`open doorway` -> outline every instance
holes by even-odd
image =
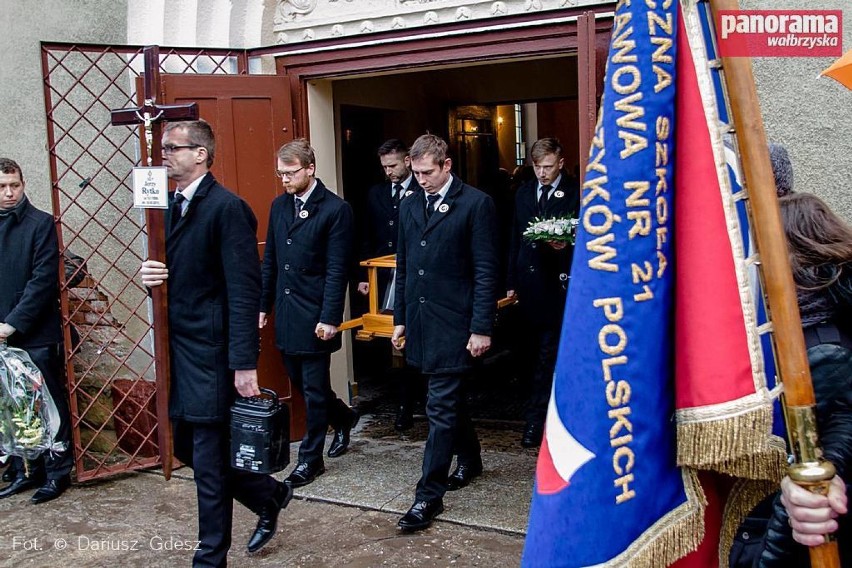
[[[365,219],[367,189],[385,178],[375,151],[388,138],[399,138],[409,145],[419,135],[429,131],[446,139],[450,145],[454,174],[493,196],[498,210],[500,252],[503,265],[501,280],[505,275],[509,230],[520,167],[528,163],[527,149],[540,137],[557,136],[563,145],[567,174],[573,176],[578,168],[579,126],[577,95],[577,57],[569,56],[516,60],[345,78],[331,81],[340,153],[340,178],[343,196],[353,205],[357,224]],[[477,373],[470,391],[472,417],[516,424],[520,433],[527,390],[526,369],[518,368],[513,355],[523,335],[510,308],[499,314],[493,349]],[[375,339],[369,342],[353,341],[353,366],[361,412],[390,417],[392,424],[397,402],[395,381],[403,380],[387,339]],[[366,310],[366,300],[355,292],[350,297],[353,318]],[[414,410],[422,415],[422,406]]]

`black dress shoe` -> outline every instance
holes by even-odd
[[[356,410],[352,410],[344,426],[335,432],[332,442],[327,452],[328,457],[335,458],[341,456],[347,451],[350,441],[350,432],[357,424],[360,418],[360,414]]]
[[[71,484],[69,475],[58,479],[48,479],[45,484],[37,490],[31,498],[31,502],[34,504],[38,504],[50,501],[57,498],[69,488]]]
[[[16,476],[16,472],[11,465],[5,469],[3,473],[1,478],[2,482],[9,483],[14,480]]]
[[[18,476],[13,480],[11,484],[0,490],[0,499],[6,498],[20,493],[27,490],[37,488],[44,482],[44,478],[40,476],[38,477],[32,476],[28,477]]]
[[[252,553],[259,550],[272,539],[276,532],[278,516],[281,510],[286,508],[293,496],[293,491],[291,487],[284,483],[279,482],[275,492],[269,503],[262,509],[258,516],[258,521],[255,530],[248,541],[247,548],[248,552]]]
[[[543,427],[540,425],[532,423],[527,423],[521,439],[521,445],[525,448],[532,448],[540,446],[543,434]]]
[[[397,431],[404,431],[413,427],[413,413],[410,406],[403,405],[399,407],[394,424],[394,429]]]
[[[312,483],[317,477],[325,472],[324,464],[321,460],[314,463],[313,465],[306,462],[299,462],[296,467],[284,481],[287,485],[293,488],[301,487]]]
[[[454,491],[467,486],[476,477],[481,475],[483,470],[481,462],[473,464],[459,464],[453,473],[448,477],[447,491]]]
[[[429,527],[436,516],[444,511],[442,499],[436,499],[429,501],[419,501],[415,502],[405,515],[398,520],[398,525],[402,530],[409,531],[417,531]]]

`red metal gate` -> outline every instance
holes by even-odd
[[[146,230],[142,211],[134,209],[130,176],[133,167],[141,164],[140,130],[134,127],[110,125],[110,109],[139,106],[137,87],[144,67],[143,48],[62,44],[41,44],[53,203],[61,251],[81,256],[85,262],[67,260],[61,288],[67,375],[72,415],[77,480],[84,480],[160,464],[155,406],[154,371],[156,363],[148,297],[136,274],[146,252]],[[189,49],[161,49],[160,58],[162,74],[241,74],[247,71],[247,56],[244,50]]]

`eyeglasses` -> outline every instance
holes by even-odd
[[[305,168],[301,167],[295,170],[287,171],[276,170],[276,175],[281,178],[286,179],[292,179],[299,172]]]
[[[180,149],[194,149],[199,148],[204,146],[194,144],[184,145],[177,145],[167,144],[162,146],[162,153],[168,155],[169,155]]]

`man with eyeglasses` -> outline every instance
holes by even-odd
[[[521,440],[522,447],[537,447],[541,442],[555,365],[574,246],[563,243],[526,242],[521,236],[533,219],[546,219],[560,217],[577,217],[579,208],[579,185],[564,169],[563,148],[556,138],[542,138],[535,142],[530,151],[536,178],[520,186],[516,194],[514,218],[510,238],[510,250],[507,279],[507,296],[517,297],[520,316],[525,323],[520,356],[531,364],[521,366],[532,370],[531,391],[525,418],[526,422]]]
[[[331,191],[316,176],[315,153],[306,139],[296,139],[282,146],[277,153],[277,173],[286,192],[272,201],[262,269],[262,290],[258,326],[263,328],[274,305],[276,346],[281,351],[291,382],[305,397],[307,428],[299,449],[297,465],[284,482],[294,488],[310,484],[325,471],[323,451],[329,425],[336,430],[327,454],[331,459],[343,455],[349,446],[351,429],[356,425],[359,415],[336,396],[331,387],[330,374],[331,354],[343,346],[337,328],[342,323],[354,241],[353,215],[349,204]]]
[[[162,138],[162,157],[169,177],[177,184],[166,219],[166,263],[146,259],[140,271],[144,286],[153,287],[169,282],[168,320],[171,367],[170,416],[174,424],[174,455],[192,468],[197,489],[199,528],[199,544],[193,559],[193,566],[225,566],[231,541],[233,499],[259,515],[257,525],[247,544],[248,552],[256,552],[275,535],[279,512],[292,499],[292,489],[270,476],[230,468],[229,456],[229,409],[237,394],[246,397],[260,395],[256,372],[259,343],[257,320],[261,281],[256,234],[257,220],[246,202],[218,183],[209,170],[214,160],[215,140],[210,124],[200,121],[168,123]]]

